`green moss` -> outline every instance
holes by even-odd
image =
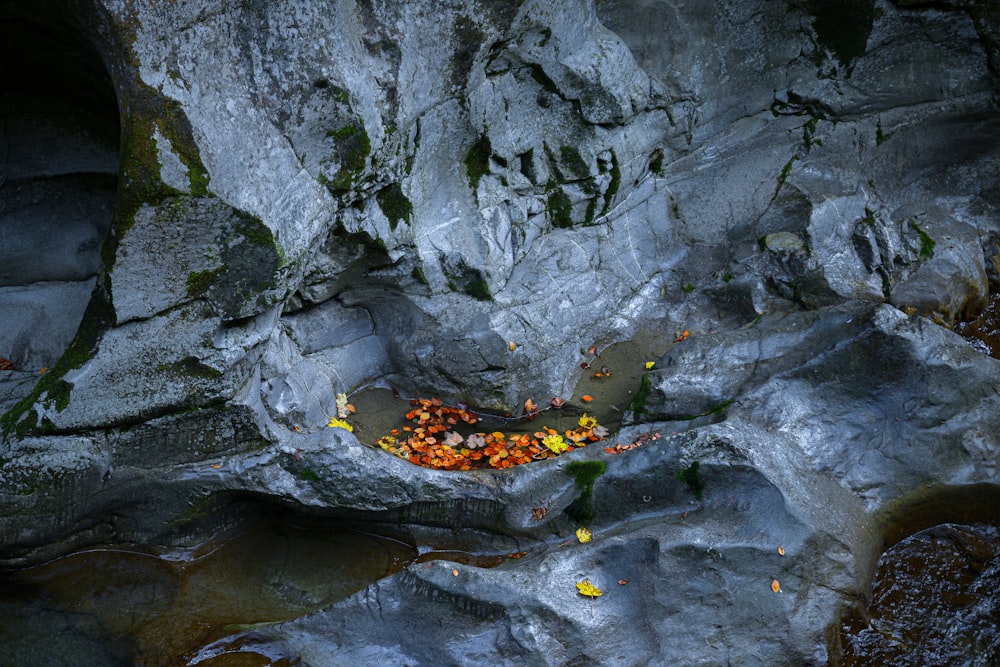
[[[549,220],[554,227],[561,228],[570,228],[574,225],[571,215],[572,205],[569,196],[558,186],[550,182],[548,189],[548,197],[546,203],[546,210],[549,216]]]
[[[783,167],[779,175],[778,180],[778,188],[780,189],[787,179],[791,172],[793,167],[794,162],[798,159],[798,156],[792,156],[788,161]]]
[[[464,160],[466,171],[472,190],[475,191],[482,177],[489,172],[489,159],[492,153],[492,147],[488,137],[484,133],[469,149]]]
[[[424,285],[429,286],[429,282],[423,270],[422,266],[418,265],[413,267],[413,269],[410,275],[420,283]]]
[[[327,132],[327,136],[335,141],[334,157],[338,164],[338,170],[332,178],[323,178],[324,184],[333,194],[340,195],[344,194],[351,190],[357,179],[365,169],[367,159],[371,152],[371,145],[369,137],[360,120],[336,129],[332,129]]]
[[[876,126],[876,147],[880,146],[891,137],[891,134],[884,133],[881,123],[881,120],[879,119]]]
[[[381,210],[388,220],[391,230],[395,230],[399,222],[409,223],[412,212],[412,205],[410,201],[403,193],[401,187],[398,183],[394,183],[379,191],[376,195],[376,200]]]
[[[488,283],[484,279],[481,278],[468,281],[463,288],[464,293],[480,301],[494,301],[489,289]]]
[[[595,481],[606,471],[606,463],[602,461],[575,461],[568,464],[565,469],[567,474],[575,477],[576,485],[581,491],[580,496],[563,511],[577,522],[586,522],[592,520],[594,513],[592,499]]]
[[[814,144],[818,145],[822,145],[822,142],[814,138],[815,132],[819,119],[820,118],[814,116],[802,126],[803,132],[803,142],[807,150],[811,148]]]
[[[55,366],[41,376],[30,394],[16,404],[0,417],[0,428],[6,433],[13,433],[20,438],[39,431],[38,422],[38,413],[33,407],[44,394],[47,407],[53,407],[60,413],[69,406],[73,384],[63,379],[67,372],[81,367],[95,355],[101,337],[115,322],[115,312],[106,294],[99,285],[94,291],[77,331],[74,337]],[[49,422],[50,429],[55,429]]]
[[[310,468],[306,467],[301,470],[299,474],[300,479],[310,482],[320,482],[320,477],[316,472]]]
[[[212,286],[218,279],[222,269],[215,269],[196,272],[191,272],[188,276],[186,284],[187,295],[191,298],[198,298],[204,296]]]
[[[936,243],[923,229],[919,227],[915,221],[911,220],[910,225],[917,233],[920,239],[921,245],[919,252],[919,256],[922,258],[928,258],[932,256]]]
[[[681,287],[683,293],[688,294],[692,293],[696,288],[694,284],[688,283]]]
[[[627,408],[636,418],[640,418],[646,411],[646,405],[652,390],[652,384],[648,373],[644,373],[641,379],[639,388],[635,395],[629,403]]]
[[[698,461],[693,461],[688,468],[682,468],[677,474],[677,479],[687,484],[694,494],[696,499],[701,499],[703,494],[704,486],[704,482],[700,476],[700,466]]]
[[[588,178],[591,174],[588,166],[581,156],[578,150],[570,146],[564,145],[560,147],[560,154],[561,162],[569,171],[574,176],[578,179]]]

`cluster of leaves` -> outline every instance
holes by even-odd
[[[14,366],[12,362],[6,358],[0,357],[0,370],[14,370]]]
[[[547,426],[533,433],[477,432],[464,436],[455,429],[460,425],[471,426],[479,421],[478,416],[465,405],[445,406],[439,398],[411,400],[412,409],[405,416],[416,425],[395,429],[376,443],[385,450],[418,465],[445,470],[468,470],[487,467],[504,468],[553,457],[602,439],[608,435],[608,430],[599,425],[595,418],[584,413],[579,419],[577,426],[561,433]],[[528,401],[529,418],[537,414],[534,404]]]
[[[659,432],[652,433],[647,432],[640,435],[631,443],[624,445],[617,443],[612,447],[605,447],[605,452],[612,455],[617,455],[629,450],[636,449],[649,442],[659,439],[661,436]]]

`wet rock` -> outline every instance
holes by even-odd
[[[996,484],[996,363],[923,315],[950,321],[981,309],[996,261],[997,215],[996,20],[986,3],[852,3],[839,24],[820,3],[642,4],[582,0],[554,8],[551,3],[318,3],[298,0],[210,7],[97,2],[91,16],[72,3],[47,0],[40,15],[8,10],[56,43],[49,21],[73,4],[68,24],[96,54],[86,81],[112,78],[121,124],[96,142],[54,123],[62,150],[36,163],[37,124],[6,114],[3,227],[18,241],[3,245],[7,311],[0,355],[22,366],[52,365],[48,374],[5,376],[0,457],[0,559],[26,564],[102,538],[191,544],[213,533],[237,498],[252,496],[329,517],[392,524],[419,538],[528,554],[492,570],[422,563],[322,613],[260,631],[307,659],[414,663],[823,663],[826,628],[849,600],[862,595],[879,542],[880,512],[926,485]],[[633,424],[615,438],[642,446],[613,457],[596,448],[504,473],[447,474],[418,468],[326,426],[340,394],[375,381],[501,410],[519,409],[526,397],[570,396],[581,374],[579,350],[655,330],[691,331],[665,348],[631,408]],[[70,227],[52,217],[64,182],[86,221],[109,205],[107,137],[124,138],[112,219]],[[95,286],[80,303],[48,284],[41,313],[20,307],[44,279]],[[592,459],[608,463],[588,501],[566,470],[567,462]],[[572,535],[586,500],[597,539],[580,546]],[[586,576],[606,591],[595,601],[579,596],[574,584]],[[414,618],[445,618],[444,626],[413,634]],[[38,164],[72,166],[72,178],[54,177]],[[104,146],[84,177],[81,161],[93,145]]]

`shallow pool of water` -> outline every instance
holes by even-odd
[[[0,665],[264,665],[296,664],[289,656],[281,656],[275,648],[255,642],[245,626],[257,623],[287,620],[327,606],[404,567],[419,556],[414,547],[392,539],[353,530],[320,530],[296,526],[286,521],[269,521],[220,541],[201,551],[152,551],[121,545],[85,550],[33,568],[3,574],[0,586],[0,646]],[[203,650],[224,636],[237,636],[215,652]]]

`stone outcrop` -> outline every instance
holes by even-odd
[[[0,558],[22,564],[101,540],[193,542],[210,534],[213,512],[246,493],[327,516],[401,524],[418,536],[530,552],[493,570],[420,563],[317,615],[258,631],[319,665],[378,661],[405,664],[820,664],[838,650],[824,633],[841,609],[862,598],[887,515],[927,486],[996,484],[996,364],[943,326],[980,312],[998,279],[1000,122],[997,113],[999,15],[989,2],[846,1],[836,13],[820,1],[670,4],[600,0],[451,3],[287,0],[252,4],[48,0],[28,8],[3,2],[0,13],[19,36],[4,43],[0,292],[0,354],[16,367],[1,377]],[[618,442],[661,435],[617,457],[593,449],[505,473],[439,474],[399,461],[326,424],[338,394],[377,382],[491,408],[514,409],[527,397],[569,396],[579,377],[579,348],[677,328],[691,333],[656,362]],[[570,459],[604,459],[609,465],[594,487],[594,542],[559,549],[576,526],[563,511],[581,492],[564,470]],[[441,629],[402,633],[430,608],[445,621]],[[607,592],[591,604],[572,584],[587,576]],[[704,494],[676,478],[699,462]],[[43,54],[37,69],[11,74],[24,52]],[[552,505],[544,522],[531,519],[542,497]]]

